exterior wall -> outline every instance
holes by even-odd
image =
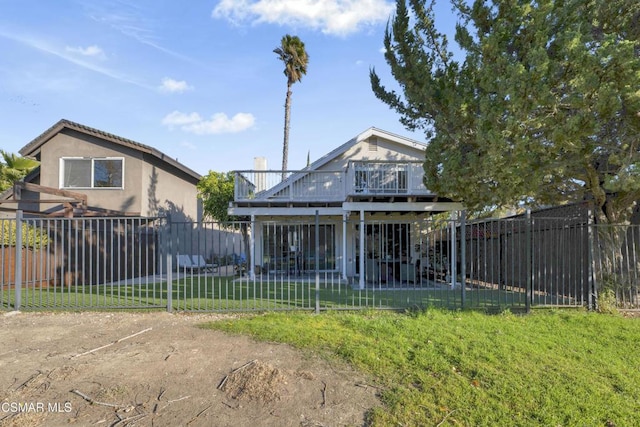
[[[141,215],[146,216],[171,215],[172,221],[201,221],[201,216],[198,207],[197,189],[195,183],[190,182],[187,177],[182,177],[183,173],[179,171],[168,171],[151,158],[141,164],[141,177],[138,185],[141,202]]]
[[[40,184],[47,187],[60,188],[60,157],[124,157],[124,189],[71,189],[87,195],[89,206],[112,210],[137,213],[144,216],[156,216],[160,214],[171,214],[178,220],[200,221],[197,196],[194,179],[181,171],[170,168],[158,160],[139,151],[78,132],[64,129],[42,145],[40,158],[41,162]]]
[[[105,209],[133,212],[141,212],[140,187],[142,169],[140,153],[133,150],[111,144],[97,138],[71,131],[65,131],[57,134],[42,146],[40,158],[41,164],[41,172],[40,181],[41,185],[60,189],[60,157],[124,157],[124,189],[71,189],[87,195],[89,205]]]
[[[357,143],[335,159],[322,166],[319,170],[333,171],[334,170],[343,170],[347,168],[349,161],[366,160],[394,161],[417,160],[424,160],[424,150],[420,145],[414,148],[377,137],[373,137],[377,142],[377,151],[371,151],[369,141],[371,138]]]

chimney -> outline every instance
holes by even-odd
[[[256,192],[262,191],[266,189],[267,177],[267,159],[264,157],[254,157],[254,170],[255,178],[254,182],[256,186]]]

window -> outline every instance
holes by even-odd
[[[319,224],[318,247],[316,247],[316,229],[314,225],[300,224],[264,224],[263,231],[263,246],[264,268],[269,271],[311,272],[316,270],[316,264],[315,260],[317,251],[319,260],[318,269],[324,271],[336,270],[335,241],[335,224]]]
[[[61,188],[123,188],[124,158],[61,158]]]

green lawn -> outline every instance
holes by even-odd
[[[276,313],[211,323],[205,327],[254,336],[259,339],[289,343],[303,349],[342,359],[372,376],[382,390],[382,406],[371,411],[369,417],[373,426],[626,426],[637,425],[640,404],[640,320],[574,310],[554,310],[534,311],[531,315],[519,316],[504,312],[493,316],[474,311],[446,311],[430,309],[402,314],[386,311],[342,312],[333,311],[319,316],[298,312]]]
[[[316,308],[316,289],[314,281],[298,282],[284,280],[268,281],[253,281],[231,277],[194,276],[173,281],[171,288],[171,305],[174,310],[195,311],[252,311],[301,309],[312,310]],[[461,289],[452,290],[445,286],[438,289],[408,286],[394,289],[368,288],[361,290],[337,282],[321,284],[317,293],[320,309],[333,309],[370,308],[395,309],[437,307],[457,308],[483,307],[499,310],[506,307],[522,310],[525,306],[526,297],[523,292],[476,289],[464,291],[464,303]],[[22,289],[21,300],[21,309],[86,309],[131,308],[140,309],[167,308],[169,294],[166,282],[141,282],[134,285],[90,285],[66,287],[49,287],[27,286]],[[15,303],[15,291],[6,289],[0,292],[0,307],[11,308]],[[555,298],[544,302],[558,304],[572,303]]]

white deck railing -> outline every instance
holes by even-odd
[[[271,200],[276,201],[298,200],[317,201],[334,201],[344,199],[345,189],[345,171],[288,171],[284,173],[280,171],[267,171],[251,170],[249,171],[237,171],[235,181],[235,201],[244,201],[258,200],[265,201]]]
[[[346,170],[334,171],[309,171],[305,170],[293,171],[272,171],[248,170],[235,172],[235,201],[316,201],[320,202],[343,201],[349,196],[368,195],[426,195],[430,193],[423,184],[423,171],[421,162],[351,161]]]
[[[350,195],[377,194],[390,194],[407,195],[430,194],[423,183],[423,174],[422,162],[365,161],[354,161],[349,164],[347,181],[354,184],[347,187]]]

